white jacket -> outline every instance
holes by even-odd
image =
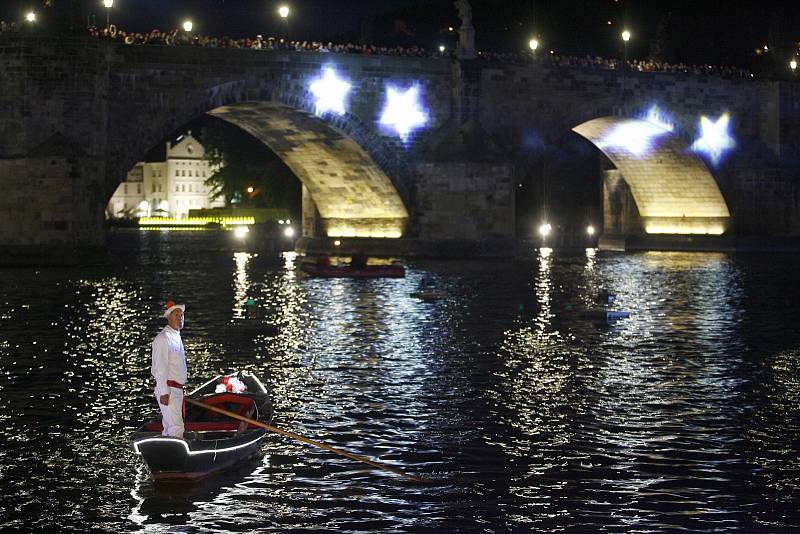
[[[184,349],[179,331],[173,329],[167,325],[155,338],[152,345],[152,360],[151,373],[156,381],[155,392],[156,398],[170,393],[167,380],[172,380],[184,385],[187,380],[187,367]]]

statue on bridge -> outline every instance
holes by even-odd
[[[474,43],[475,37],[475,30],[472,21],[472,11],[471,6],[468,0],[456,0],[454,4],[459,13],[461,24],[459,31],[459,44],[457,52],[458,59],[475,59],[477,56]]]

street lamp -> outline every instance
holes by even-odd
[[[798,64],[796,59],[792,59],[789,63],[790,68],[793,74],[795,73],[797,68]]]
[[[25,17],[26,21],[30,23],[34,23],[36,20],[36,13],[32,11],[31,11],[27,13]]]
[[[107,22],[106,29],[110,28],[110,11],[113,6],[114,0],[103,0],[103,4],[106,9],[107,17]]]
[[[284,27],[284,39],[288,41],[288,18],[290,13],[290,9],[287,5],[283,5],[279,7],[278,12],[279,15],[283,21]]]
[[[191,20],[187,20],[183,22],[183,28],[186,33],[191,32],[193,28],[193,23]]]
[[[446,48],[445,47],[444,45],[440,45],[439,48],[440,53],[444,53]]]
[[[537,39],[536,38],[532,38],[529,42],[529,47],[533,53],[534,52],[536,51],[539,45],[539,43]]]

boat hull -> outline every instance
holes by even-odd
[[[266,430],[246,431],[238,438],[209,441],[200,441],[166,437],[156,434],[151,437],[141,436],[134,444],[134,450],[140,455],[150,471],[151,477],[155,480],[198,480],[216,472],[228,469],[238,463],[257,456],[260,452],[261,446],[266,435]]]

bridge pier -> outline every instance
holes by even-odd
[[[0,197],[0,215],[4,223],[0,226],[0,265],[54,265],[77,264],[102,251],[105,244],[105,232],[102,207],[104,198],[104,164],[94,158],[59,155],[33,155],[26,158],[0,159],[0,174],[3,178],[3,193]]]

